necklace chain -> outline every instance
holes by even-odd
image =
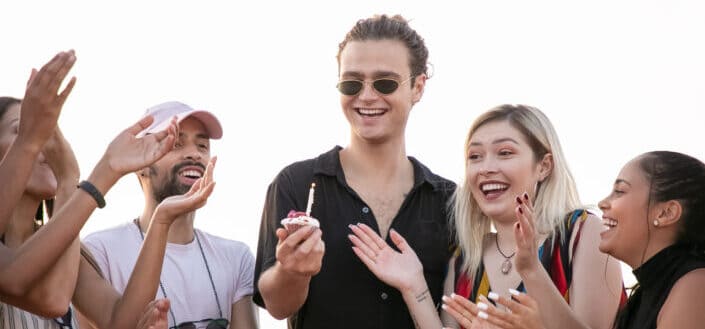
[[[213,292],[217,304],[220,317],[223,318],[222,311],[217,293],[215,287],[210,269],[197,233],[194,229],[194,235],[199,247],[199,249],[207,271]],[[139,218],[136,218],[134,221],[138,229],[142,241],[144,241],[144,235],[141,229],[141,225],[139,223]],[[168,298],[165,291],[161,278],[160,277],[159,284],[161,291],[165,298]],[[176,322],[175,316],[173,312],[172,307],[170,307],[169,312],[171,316],[175,326],[178,325]]]
[[[513,252],[508,256],[504,254],[500,248],[498,240],[498,234],[496,234],[495,237],[496,247],[498,251],[505,259],[509,259],[511,258],[516,254],[516,250]]]

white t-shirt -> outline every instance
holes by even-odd
[[[197,321],[209,318],[215,319],[220,316],[208,272],[196,239],[186,245],[167,243],[165,256],[160,281],[171,304],[171,308],[176,321],[168,313],[169,327],[188,321]],[[214,236],[196,229],[195,233],[200,241],[208,264],[222,312],[222,317],[230,321],[232,305],[244,297],[253,293],[254,258],[248,247],[243,243]],[[138,256],[143,241],[137,226],[131,222],[109,229],[93,233],[85,237],[83,241],[92,254],[109,282],[120,292],[124,292]],[[156,298],[164,297],[162,289],[158,287]],[[198,323],[199,327],[207,323]]]

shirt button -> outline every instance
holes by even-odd
[[[368,207],[363,207],[362,210],[362,212],[366,214],[370,212],[368,211],[370,211]]]
[[[384,300],[385,300],[389,297],[388,296],[387,294],[383,292],[384,293],[381,293],[380,297]]]

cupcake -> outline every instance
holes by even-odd
[[[281,219],[281,224],[286,228],[289,234],[293,233],[300,228],[304,226],[310,226],[319,227],[319,221],[316,219],[307,215],[305,212],[292,210],[288,213],[287,218]]]

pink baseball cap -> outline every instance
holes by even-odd
[[[175,101],[171,101],[156,105],[147,109],[144,116],[150,115],[154,117],[154,122],[137,136],[141,137],[145,135],[162,131],[167,128],[172,117],[177,116],[177,124],[188,117],[192,117],[200,121],[204,126],[208,134],[210,139],[220,139],[222,136],[222,127],[217,118],[210,112],[203,110],[196,110],[185,104]]]

